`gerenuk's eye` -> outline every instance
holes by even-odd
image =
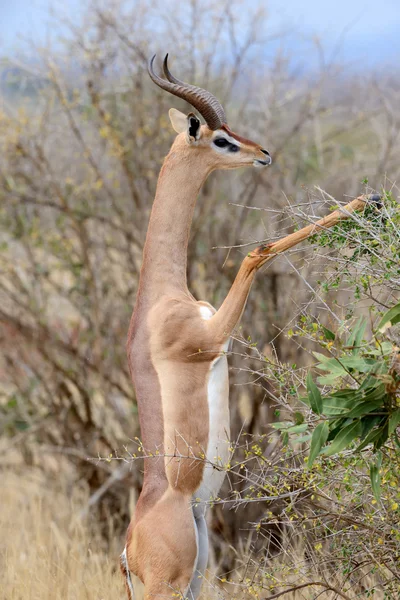
[[[214,143],[217,147],[222,148],[223,148],[229,145],[229,142],[224,138],[218,138],[214,140]]]

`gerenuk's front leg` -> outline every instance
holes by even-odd
[[[207,321],[206,325],[210,336],[214,343],[218,345],[224,344],[231,334],[242,316],[251,286],[258,268],[265,262],[265,257],[261,256],[259,251],[265,247],[260,247],[247,255],[243,261],[236,277],[223,303],[220,308],[211,319]]]
[[[212,340],[222,345],[232,333],[242,315],[255,274],[259,268],[276,255],[286,251],[306,239],[310,236],[335,225],[341,220],[349,218],[354,211],[364,209],[367,200],[378,206],[381,198],[377,195],[361,196],[323,218],[275,242],[258,247],[248,254],[243,261],[233,284],[220,308],[216,313],[207,323]]]

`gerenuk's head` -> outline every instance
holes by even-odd
[[[227,124],[224,109],[216,98],[210,92],[183,82],[175,78],[168,70],[168,54],[164,58],[163,69],[165,78],[161,78],[153,71],[154,55],[150,61],[149,66],[149,74],[151,78],[158,86],[176,96],[185,100],[193,106],[205,120],[206,124],[202,125],[198,117],[193,113],[185,114],[173,108],[169,112],[170,120],[175,131],[183,138],[188,147],[198,154],[199,158],[206,161],[209,165],[211,170],[218,169],[229,169],[247,166],[263,167],[271,164],[271,158],[267,150],[263,149],[260,145],[233,132]]]

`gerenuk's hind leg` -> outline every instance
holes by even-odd
[[[189,600],[197,600],[204,580],[204,575],[208,561],[208,552],[209,548],[207,527],[203,508],[193,507],[193,512],[197,533],[197,546],[198,548],[196,566],[190,585],[188,596]]]
[[[197,539],[194,519],[190,503],[190,498],[169,487],[159,501],[155,503],[135,525],[130,543],[127,548],[127,562],[130,569],[144,584],[144,600],[168,600],[181,597],[191,600],[189,586],[197,560]]]

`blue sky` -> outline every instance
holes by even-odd
[[[324,41],[324,46],[329,49],[334,48],[337,41],[343,33],[340,58],[357,66],[365,63],[377,67],[382,63],[386,66],[397,67],[400,59],[400,0],[382,0],[378,1],[364,0],[265,0],[274,25],[284,24],[292,27],[293,37],[288,36],[288,43],[291,48],[301,47],[298,40],[300,35],[309,36],[316,34]],[[36,41],[44,40],[46,35],[45,17],[45,8],[52,0],[0,0],[0,50],[9,51],[18,46],[18,35],[27,36],[31,35]],[[73,16],[81,4],[80,0],[63,0],[63,10]]]
[[[268,5],[275,20],[280,18],[282,22],[292,23],[293,27],[305,35],[316,34],[324,41],[327,48],[334,48],[342,35],[342,49],[341,56],[347,60],[376,65],[382,62],[386,64],[398,65],[400,58],[400,0],[289,0],[272,0]]]

